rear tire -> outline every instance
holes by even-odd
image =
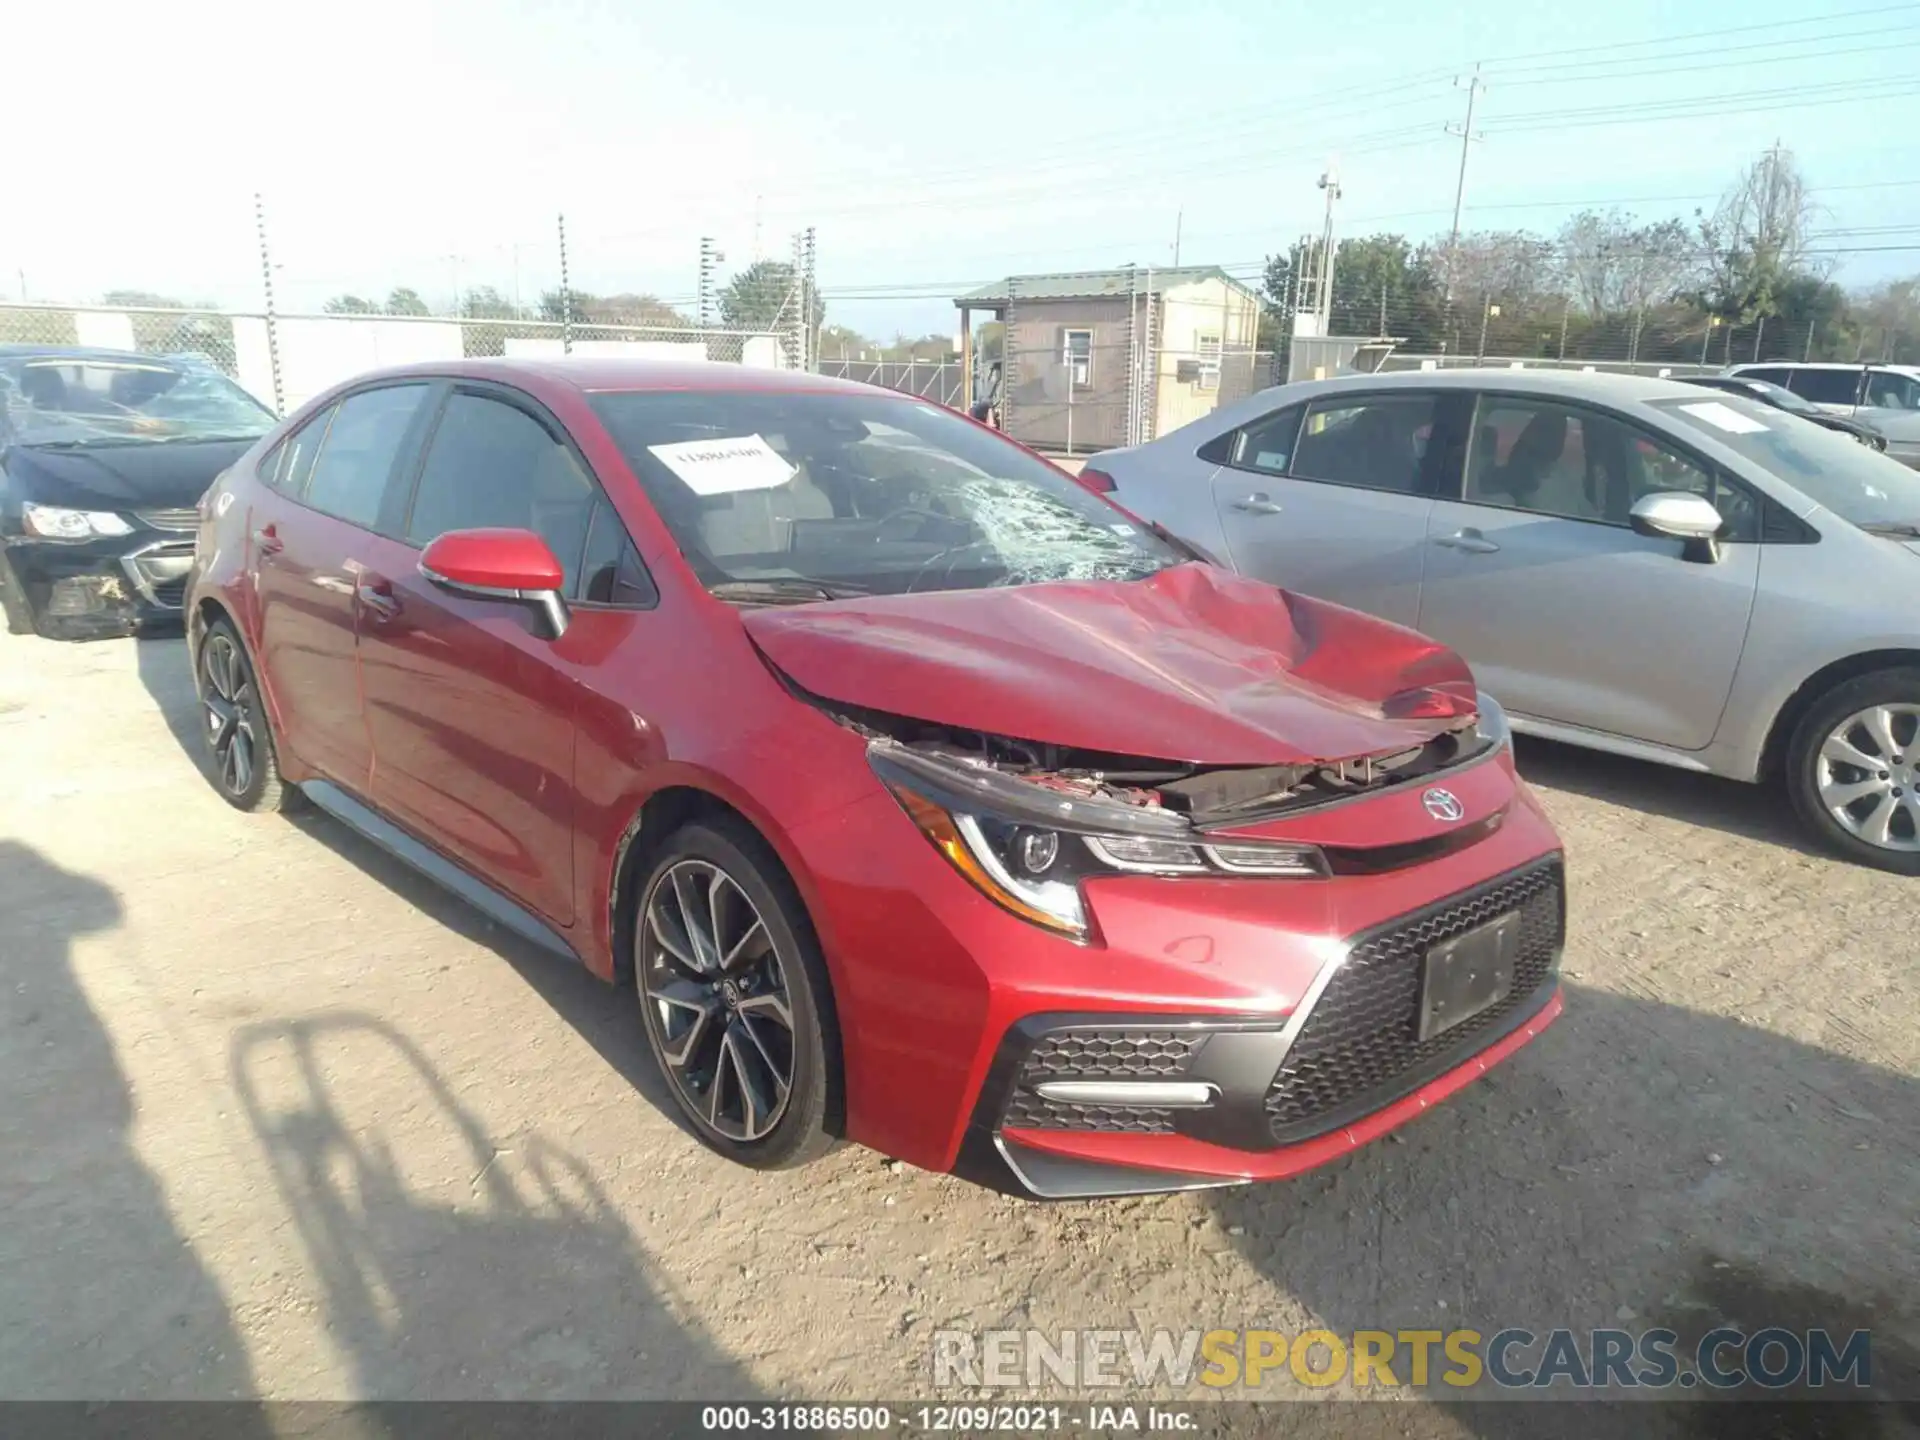
[[[755,1169],[781,1169],[805,1164],[833,1148],[842,1107],[839,1048],[828,976],[810,920],[787,874],[757,833],[731,817],[709,817],[685,826],[661,843],[642,886],[632,928],[635,986],[650,1047],[670,1092],[700,1139],[719,1154]]]
[[[1832,850],[1861,863],[1902,875],[1920,875],[1920,668],[1905,667],[1872,672],[1841,684],[1816,701],[1796,726],[1788,751],[1786,781],[1791,801],[1804,824]]]
[[[203,738],[206,744],[209,775],[216,789],[233,807],[246,812],[282,812],[294,806],[300,798],[297,788],[283,781],[277,761],[277,749],[253,666],[237,633],[228,619],[212,620],[199,647],[195,675]]]

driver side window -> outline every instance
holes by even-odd
[[[652,603],[616,578],[638,570],[637,554],[628,562],[620,547],[633,548],[620,522],[573,450],[527,410],[488,395],[458,391],[450,396],[432,436],[406,523],[406,543],[422,548],[447,531],[497,527],[532,531],[545,540],[563,567],[567,598],[605,603]]]

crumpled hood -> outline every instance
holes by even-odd
[[[1459,720],[1390,718],[1381,707],[1389,697],[1423,686],[1471,691],[1470,671],[1455,653],[1403,628],[1202,565],[1188,563],[1137,582],[1075,582],[855,599],[746,611],[742,623],[765,656],[803,689],[829,700],[958,728],[1115,754],[1214,765],[1302,764],[1392,753],[1423,743]]]
[[[216,476],[252,447],[252,440],[112,445],[94,448],[57,449],[31,445],[12,445],[0,459],[16,498],[88,510],[165,509],[195,507]]]

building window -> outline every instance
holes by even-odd
[[[1091,351],[1092,331],[1084,329],[1069,329],[1064,332],[1062,362],[1069,372],[1073,388],[1077,390],[1091,388]]]
[[[1222,343],[1220,334],[1202,334],[1196,336],[1196,344],[1200,365],[1197,386],[1200,391],[1209,392],[1217,391],[1220,383]]]

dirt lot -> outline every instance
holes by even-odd
[[[195,770],[190,683],[178,640],[67,647],[0,637],[0,1396],[338,1397],[903,1396],[929,1392],[930,1332],[945,1326],[1412,1327],[1746,1323],[1874,1325],[1881,1381],[1910,1361],[1920,1283],[1920,937],[1913,922],[1920,886],[1807,853],[1766,794],[1539,745],[1520,757],[1567,836],[1573,891],[1567,1015],[1536,1046],[1404,1133],[1294,1184],[1197,1196],[1050,1207],[1015,1202],[847,1148],[805,1173],[758,1177],[708,1156],[667,1117],[629,998],[516,942],[324,818],[243,818],[220,802]],[[1574,1433],[1414,1407],[1381,1434]]]

